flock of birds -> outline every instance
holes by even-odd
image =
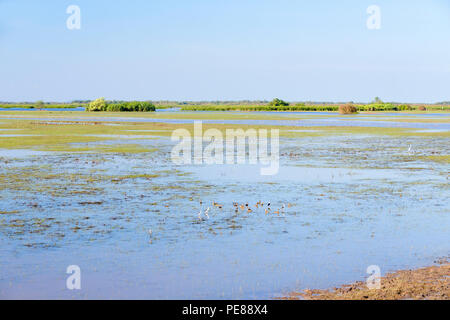
[[[279,215],[280,213],[283,214],[286,207],[288,208],[292,207],[292,204],[282,204],[282,206],[276,210],[272,211],[271,204],[270,202],[264,203],[262,201],[258,201],[253,208],[259,209],[259,208],[263,209],[266,215],[271,213]],[[233,202],[234,211],[237,215],[240,211],[251,213],[254,211],[248,203],[240,204],[236,202]],[[207,221],[210,217],[209,214],[211,210],[211,207],[207,207],[207,209],[203,211],[203,203],[204,202],[200,201],[200,210],[198,213],[198,220],[202,220],[206,219]],[[214,208],[223,209],[223,205],[213,201],[211,206]]]
[[[240,204],[236,202],[233,202],[234,211],[237,215],[240,211],[251,213],[259,209],[263,209],[266,215],[271,213],[279,215],[284,214],[285,208],[290,208],[294,205],[290,203],[286,205],[282,204],[281,208],[277,208],[277,210],[272,211],[271,204],[270,202],[264,203],[262,201],[258,201],[254,206],[253,210],[249,204],[250,203]],[[200,210],[198,213],[198,220],[202,221],[210,219],[211,207],[207,207],[207,209],[203,211],[203,203],[204,202],[200,201]],[[225,207],[224,206],[214,201],[212,203],[212,207],[221,210]],[[153,230],[148,228],[147,232],[151,242],[153,238]]]
[[[254,206],[256,209],[263,208],[266,215],[271,213],[276,214],[283,214],[286,207],[291,208],[293,205],[289,203],[287,206],[284,204],[276,210],[272,211],[271,204],[270,202],[264,203],[262,201],[258,201]],[[233,202],[234,212],[237,214],[240,210],[251,214],[253,210],[249,204],[250,203],[240,204],[236,202]],[[203,212],[203,203],[204,202],[200,201],[200,210],[198,213],[198,219],[202,221],[204,219],[208,220],[210,218],[209,214],[211,210],[211,207],[207,207],[207,209]],[[214,201],[213,200],[212,205],[213,208],[223,209],[224,206]],[[410,144],[408,149],[408,153],[412,154],[415,152],[411,144]],[[152,237],[153,233],[151,229],[148,232],[149,236]]]

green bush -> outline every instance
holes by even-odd
[[[34,106],[35,108],[42,109],[44,106],[44,102],[41,100],[40,100],[36,102]]]
[[[130,102],[125,102],[112,104],[108,104],[106,111],[111,112],[151,112],[156,110],[155,106],[151,103],[149,102],[145,102],[134,101]]]
[[[106,111],[107,105],[107,104],[104,98],[99,98],[89,103],[85,110],[91,112],[93,112]]]
[[[286,102],[280,99],[276,98],[272,100],[268,105],[273,107],[274,106],[289,106],[289,103]]]
[[[105,102],[104,98],[100,98],[90,103],[86,110],[87,111],[96,111],[119,112],[151,112],[156,110],[155,106],[149,102],[145,102],[135,101],[129,102],[111,103],[109,104]]]
[[[413,109],[410,105],[404,104],[400,105],[398,107],[399,112],[400,111],[412,111]]]
[[[399,111],[401,106],[397,106],[390,103],[373,103],[371,104],[358,106],[358,111]],[[403,105],[404,110],[408,110],[407,105]]]

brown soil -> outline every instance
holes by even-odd
[[[404,270],[389,274],[381,278],[381,289],[369,289],[364,282],[358,282],[329,290],[304,290],[304,292],[290,294],[284,299],[294,300],[298,299],[315,300],[400,300],[404,299],[423,300],[450,300],[450,263],[446,262],[441,265],[412,270]]]

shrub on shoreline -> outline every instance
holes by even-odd
[[[105,111],[107,105],[104,98],[99,98],[89,103],[85,110],[88,111],[92,112]]]
[[[353,114],[358,112],[357,108],[351,104],[347,104],[339,106],[339,113],[342,114]]]

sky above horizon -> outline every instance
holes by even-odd
[[[111,100],[270,100],[276,97],[291,101],[344,101],[367,102],[378,96],[384,101],[425,102],[450,101],[450,0],[341,0],[298,1],[277,0],[155,0],[149,1],[63,0],[0,0],[0,101],[67,101],[104,97]],[[69,5],[78,5],[81,11],[81,29],[69,30],[65,24],[69,16],[65,11]],[[369,30],[365,23],[370,15],[366,10],[371,5],[378,5],[381,10],[381,29]]]

